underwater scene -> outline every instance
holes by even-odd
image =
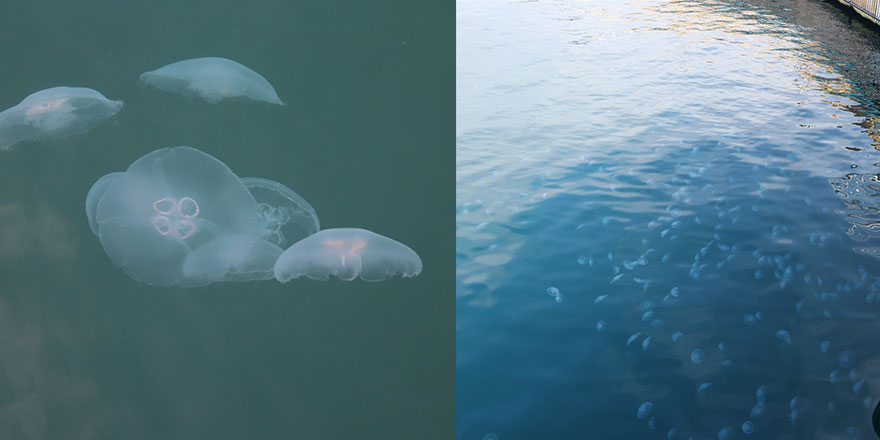
[[[880,399],[880,165],[878,28],[833,2],[744,0],[502,1],[458,0],[457,9],[456,310],[456,438],[481,440],[573,438],[592,439],[872,439],[871,412]]]
[[[1,54],[6,62],[0,92],[0,439],[329,439],[450,438],[454,436],[454,237],[452,225],[454,147],[454,5],[340,2],[305,4],[263,0],[246,3],[222,0],[210,2],[24,2],[6,5],[0,17]]]

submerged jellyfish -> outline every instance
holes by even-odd
[[[156,88],[172,93],[200,98],[210,103],[215,103],[227,99],[244,99],[267,102],[273,104],[284,105],[270,83],[258,73],[237,62],[228,59],[216,57],[206,57],[186,60],[173,63],[141,75],[140,80]]]
[[[256,215],[256,201],[234,173],[224,164],[212,156],[190,147],[173,147],[158,150],[139,158],[124,173],[111,182],[98,203],[96,213],[97,233],[104,248],[111,260],[133,278],[150,284],[164,286],[180,285],[185,287],[202,285],[217,281],[265,276],[271,265],[273,248],[260,243],[260,230]],[[243,272],[250,275],[238,277]],[[254,265],[263,267],[255,270]]]
[[[332,276],[345,280],[352,280],[358,277],[367,281],[379,281],[398,274],[404,277],[414,277],[422,271],[422,261],[414,251],[402,243],[364,229],[350,228],[325,229],[296,243],[285,251],[278,259],[274,268],[275,278],[282,282],[305,276],[312,279],[325,280]]]
[[[6,149],[22,141],[50,139],[88,132],[119,112],[124,105],[123,101],[112,101],[93,89],[77,87],[55,87],[36,92],[23,99],[19,104],[0,113],[0,149]]]
[[[115,172],[104,175],[96,181],[90,189],[87,195],[85,205],[87,218],[92,231],[96,236],[98,233],[98,226],[96,220],[96,215],[98,203],[105,192],[111,183],[124,174],[123,172]]]
[[[258,204],[258,217],[262,230],[262,235],[264,239],[282,248],[286,248],[291,244],[317,232],[320,228],[318,217],[312,206],[296,193],[285,185],[271,180],[260,178],[241,178],[242,182],[255,198]]]

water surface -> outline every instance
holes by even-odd
[[[497,2],[466,0],[457,2],[457,409],[458,439],[611,438],[704,439],[727,438],[872,438],[870,412],[880,396],[880,347],[876,343],[880,305],[880,216],[876,118],[878,39],[875,30],[830,3],[815,1],[745,1]]]

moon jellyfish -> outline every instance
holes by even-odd
[[[637,418],[642,419],[646,418],[651,412],[653,408],[653,403],[649,401],[641,403],[637,411]]]
[[[122,109],[124,104],[122,100],[115,101],[109,100],[96,90],[78,87],[55,87],[36,92],[28,96],[15,106],[0,112],[0,150],[8,148],[22,141],[52,139],[88,132],[110,118]]]
[[[422,271],[422,261],[414,251],[402,243],[364,229],[349,228],[323,230],[307,237],[288,248],[278,259],[274,268],[275,277],[283,283],[303,276],[317,280],[326,280],[331,276],[348,281],[358,277],[367,281],[379,281],[399,274],[404,277],[414,277]]]
[[[139,80],[158,89],[181,95],[200,98],[212,104],[227,99],[242,99],[265,102],[280,105],[284,105],[270,83],[260,74],[237,62],[228,59],[216,57],[207,57],[185,60],[173,63],[141,75]]]
[[[691,361],[695,364],[700,364],[705,358],[705,353],[703,349],[699,348],[694,348],[691,353],[690,357]]]
[[[788,344],[792,344],[792,342],[791,337],[789,332],[785,330],[779,330],[776,334],[776,338]]]
[[[241,180],[257,201],[258,217],[262,230],[262,235],[264,239],[282,248],[286,248],[291,244],[317,232],[320,228],[318,217],[315,211],[309,203],[291,189],[282,184],[271,180],[260,178],[242,178]]]
[[[104,175],[96,181],[90,189],[87,195],[85,205],[87,218],[92,231],[96,236],[98,233],[98,225],[96,221],[96,215],[98,203],[105,192],[112,182],[125,173],[121,172],[115,172]]]
[[[195,250],[187,256],[183,263],[183,273],[188,279],[201,282],[205,284],[216,281],[240,281],[265,280],[274,278],[274,264],[283,251],[281,248],[263,239],[254,240],[252,236],[221,236]],[[247,253],[243,258],[238,252],[246,249]]]
[[[848,350],[840,353],[838,359],[839,365],[843,368],[848,368],[852,367],[855,363],[855,356],[853,352]]]
[[[124,173],[111,182],[98,203],[96,218],[99,239],[110,259],[134,279],[153,285],[192,287],[224,280],[234,280],[243,272],[251,274],[255,271],[251,265],[263,265],[263,272],[268,272],[265,254],[271,259],[271,247],[260,245],[255,200],[238,178],[227,166],[212,156],[190,147],[173,147],[157,150],[138,159]]]
[[[742,432],[747,435],[753,434],[754,430],[754,426],[753,422],[749,421],[747,421],[742,424]]]

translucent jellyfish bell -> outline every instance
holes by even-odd
[[[234,278],[231,274],[247,263],[258,244],[260,229],[256,215],[256,202],[235,174],[224,164],[212,156],[190,147],[172,147],[154,151],[135,161],[124,174],[111,182],[98,203],[96,217],[99,238],[109,258],[133,278],[150,284],[164,286],[195,286]]]
[[[262,237],[266,240],[283,248],[317,232],[320,228],[318,217],[312,206],[296,193],[285,185],[271,180],[260,178],[242,178],[241,180],[255,198],[258,204],[258,217],[262,230]]]
[[[185,60],[173,63],[149,72],[143,73],[140,77],[141,81],[161,90],[181,95],[201,98],[210,103],[215,103],[227,99],[246,99],[280,105],[285,105],[280,99],[271,84],[260,74],[235,61],[217,57],[207,57]]]
[[[55,87],[33,93],[22,100],[19,104],[0,113],[0,149],[6,149],[22,141],[52,139],[88,132],[119,112],[124,105],[123,101],[112,101],[93,89],[76,87]]]
[[[274,271],[276,279],[283,282],[304,276],[315,280],[325,280],[332,276],[345,280],[352,280],[358,277],[367,281],[379,281],[399,274],[404,277],[414,277],[422,271],[422,263],[418,255],[411,249],[402,243],[364,229],[348,228],[323,230],[307,237],[287,249],[276,261]]]
[[[105,192],[112,182],[125,173],[121,172],[115,172],[104,175],[95,182],[89,191],[86,198],[85,207],[89,225],[93,233],[96,235],[98,234],[98,225],[96,219],[96,215],[98,203]]]

